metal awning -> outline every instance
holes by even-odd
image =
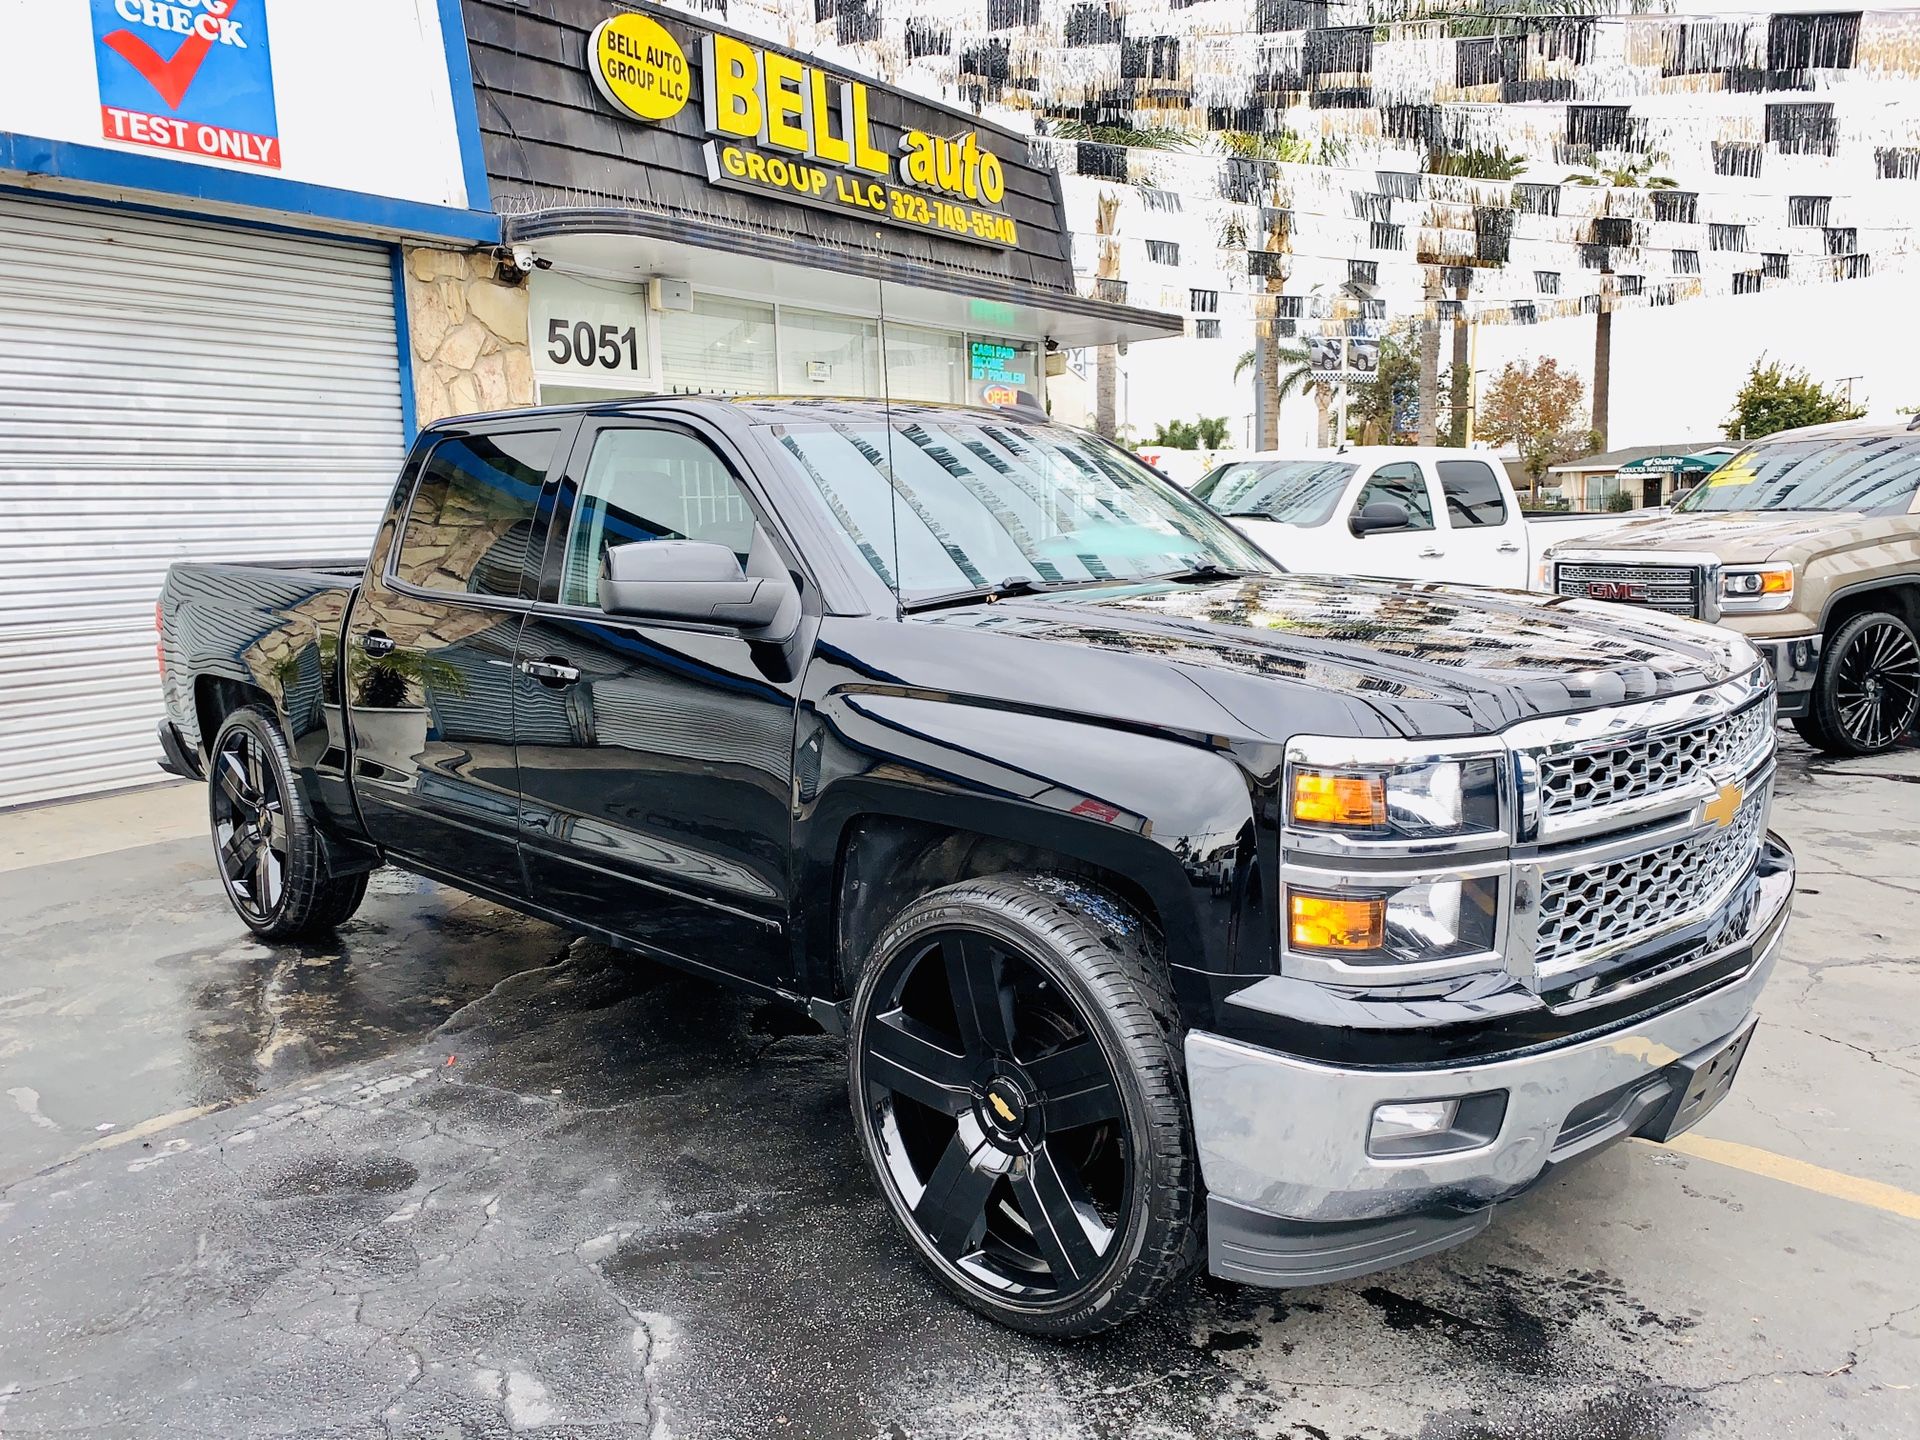
[[[632,282],[655,276],[687,280],[697,287],[760,295],[775,300],[950,328],[1044,336],[1067,348],[1143,341],[1185,333],[1180,315],[1115,304],[988,275],[973,275],[902,256],[806,242],[725,225],[630,209],[553,209],[506,218],[504,238],[564,272]]]
[[[1622,465],[1616,473],[1621,479],[1639,479],[1672,476],[1704,476],[1720,468],[1731,454],[1662,454],[1641,457]]]

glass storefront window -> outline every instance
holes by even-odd
[[[967,360],[965,341],[961,334],[890,322],[886,328],[886,357],[889,394],[892,399],[959,403],[966,399]]]
[[[773,305],[696,293],[691,310],[670,312],[661,318],[662,375],[667,389],[672,393],[772,394],[778,391]]]
[[[782,390],[789,395],[878,396],[882,390],[879,369],[879,328],[876,320],[783,307],[778,315],[778,346]]]
[[[663,388],[670,393],[775,394],[873,398],[990,405],[1042,404],[1041,348],[1033,339],[958,332],[876,319],[695,293],[691,310],[667,312],[657,318]],[[543,400],[604,398],[609,392],[599,387],[562,387],[542,376]]]

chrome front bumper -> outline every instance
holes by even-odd
[[[1769,836],[1753,917],[1742,935],[1716,953],[1722,959],[1748,951],[1747,967],[1718,988],[1618,1030],[1513,1057],[1446,1067],[1351,1069],[1305,1060],[1198,1031],[1187,1035],[1185,1054],[1198,1151],[1208,1192],[1218,1206],[1280,1225],[1364,1225],[1392,1217],[1449,1216],[1451,1243],[1479,1229],[1487,1207],[1524,1191],[1551,1165],[1563,1163],[1646,1125],[1662,1073],[1713,1050],[1745,1029],[1776,958],[1793,885],[1792,856]],[[1377,1106],[1503,1092],[1506,1108],[1490,1141],[1440,1155],[1393,1158],[1369,1153],[1369,1135]],[[1618,1114],[1595,1114],[1595,1101],[1618,1094]]]
[[[1822,636],[1815,634],[1781,639],[1762,639],[1750,637],[1750,641],[1772,674],[1775,682],[1779,716],[1785,720],[1806,714],[1811,691],[1817,677],[1822,650]]]

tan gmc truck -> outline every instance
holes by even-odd
[[[1597,544],[1556,544],[1541,558],[1541,587],[1564,595],[1634,604],[1718,623],[1747,637],[1771,664],[1777,683],[1780,711],[1812,745],[1832,753],[1856,755],[1885,751],[1914,733],[1920,704],[1920,417],[1906,427],[1857,422],[1782,432],[1743,450],[1665,513],[1625,524]]]

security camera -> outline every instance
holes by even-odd
[[[530,247],[517,245],[512,248],[512,259],[517,268],[524,273],[531,273],[539,263],[534,253]]]

